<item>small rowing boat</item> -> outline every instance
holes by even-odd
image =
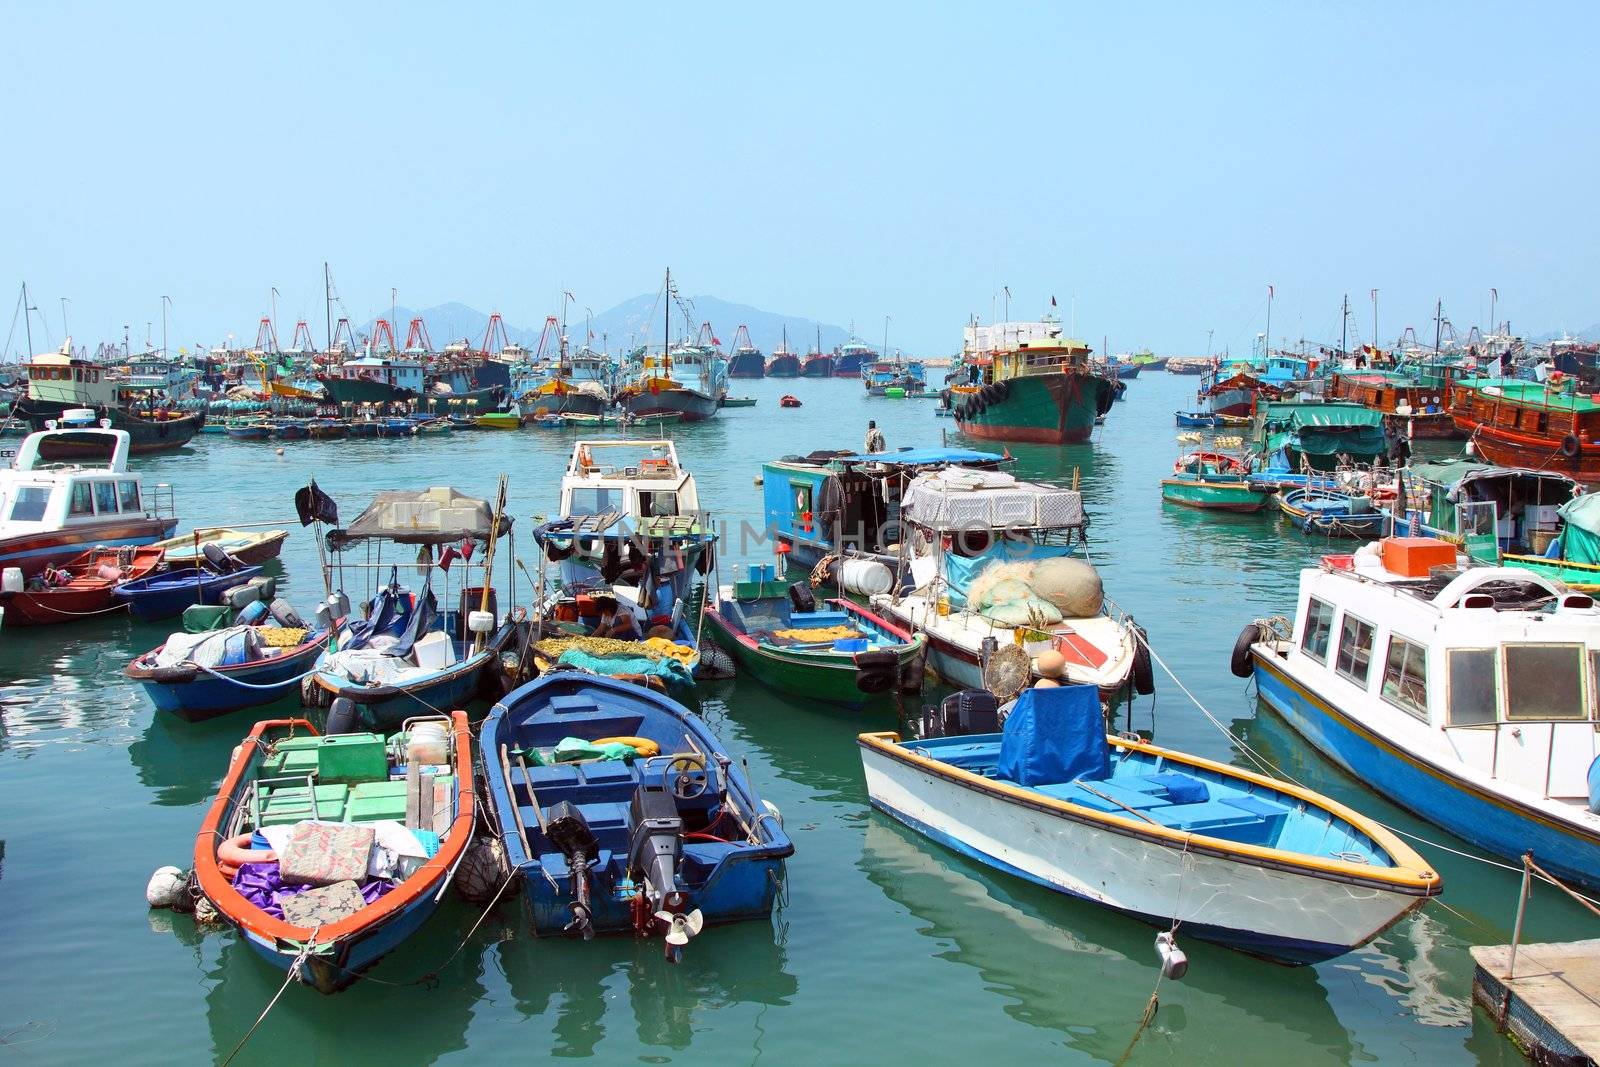
[[[247,565],[254,565],[278,558],[283,544],[289,534],[282,530],[244,530],[227,527],[208,527],[198,529],[157,542],[153,547],[162,549],[168,566],[193,566],[206,558],[206,545],[214,545],[229,556]]]
[[[1442,878],[1412,849],[1380,824],[1310,790],[1218,763],[1122,737],[1107,738],[1098,693],[1089,685],[1025,690],[998,733],[902,739],[895,733],[865,733],[858,738],[871,805],[935,841],[999,870],[1177,932],[1289,965],[1328,960],[1366,944],[1442,888]]]
[[[323,736],[303,718],[260,721],[233,753],[224,779],[195,839],[194,870],[202,892],[251,949],[275,967],[322,993],[339,992],[414,934],[434,914],[472,838],[476,812],[472,787],[471,738],[466,714],[458,709],[449,716],[412,719],[392,741],[368,732]]]
[[[179,568],[120,583],[113,588],[114,596],[127,604],[130,612],[135,618],[150,621],[176,616],[193,604],[219,604],[224,592],[233,586],[245,584],[261,573],[261,566],[247,566],[217,550],[205,553],[208,566]]]
[[[1308,487],[1284,490],[1279,496],[1279,509],[1303,533],[1369,539],[1380,537],[1392,520],[1387,513],[1374,509],[1370,497],[1325,489]]]
[[[235,710],[263,705],[296,695],[301,677],[310,669],[327,642],[328,632],[273,625],[237,626],[198,634],[174,633],[158,647],[134,659],[123,671],[126,678],[140,684],[155,709],[189,722],[201,722]]]
[[[74,621],[81,618],[105,614],[121,606],[114,601],[113,590],[119,582],[145,577],[162,565],[162,553],[157,546],[118,548],[97,547],[69,560],[61,568],[48,567],[39,575],[27,580],[22,589],[0,591],[0,619],[8,626],[34,626]]]
[[[1201,509],[1237,512],[1255,512],[1264,508],[1272,494],[1270,490],[1256,488],[1249,482],[1249,465],[1237,457],[1224,453],[1202,451],[1183,455],[1175,462],[1172,475],[1160,482],[1163,501]]]

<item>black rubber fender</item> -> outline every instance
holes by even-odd
[[[1011,391],[1011,382],[1008,378],[999,382],[995,386],[997,395],[999,399],[1003,400],[1008,398]]]
[[[1243,628],[1236,641],[1230,659],[1230,670],[1233,675],[1240,678],[1249,678],[1253,675],[1252,646],[1261,638],[1261,627],[1255,623],[1250,623]]]
[[[1574,458],[1579,454],[1581,447],[1580,441],[1576,435],[1568,433],[1562,440],[1560,447],[1562,455],[1568,458]]]
[[[1142,627],[1136,627],[1137,634],[1131,674],[1135,693],[1141,696],[1152,695],[1155,691],[1152,657],[1146,641],[1146,637]]]
[[[869,694],[878,694],[887,692],[897,684],[897,673],[893,670],[874,669],[860,672],[856,677],[856,685],[861,692]]]

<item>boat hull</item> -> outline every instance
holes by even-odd
[[[1477,453],[1487,460],[1499,466],[1520,467],[1568,475],[1589,485],[1600,484],[1600,448],[1581,449],[1573,456],[1564,455],[1559,443],[1532,435],[1508,432],[1502,428],[1457,414],[1454,420],[1462,431],[1472,437]]]
[[[795,378],[801,376],[801,365],[798,357],[790,355],[776,356],[769,360],[765,370],[765,377],[786,378]]]
[[[1247,482],[1198,481],[1171,478],[1161,481],[1163,501],[1200,509],[1247,513],[1257,512],[1265,507],[1272,495],[1270,491],[1253,489]]]
[[[790,695],[859,710],[875,702],[893,700],[893,690],[877,694],[864,693],[856,684],[860,671],[849,652],[808,653],[791,651],[759,642],[749,635],[736,629],[716,607],[707,605],[704,616],[717,643],[732,653],[741,667],[763,684]],[[896,678],[903,682],[913,679],[920,683],[925,642],[919,636],[897,650]]]
[[[207,573],[188,580],[179,580],[182,571],[174,571],[153,577],[125,583],[116,587],[114,596],[128,604],[130,615],[145,621],[154,621],[178,616],[189,606],[197,604],[218,605],[226,589],[246,583],[261,573],[261,566],[247,566],[226,575]]]
[[[684,422],[700,422],[713,418],[719,409],[719,402],[716,398],[692,389],[680,388],[640,392],[626,397],[623,401],[624,411],[637,418],[646,418],[664,415],[679,414]]]
[[[1009,379],[1007,395],[991,400],[984,409],[963,417],[958,409],[957,428],[967,436],[982,440],[1050,444],[1082,443],[1088,441],[1094,428],[1096,417],[1109,407],[1113,385],[1106,379],[1087,373],[1056,374],[1050,373]]]
[[[834,362],[831,356],[812,356],[803,361],[800,366],[799,376],[807,378],[828,378],[834,376]]]
[[[47,567],[63,563],[96,546],[115,547],[149,545],[169,536],[177,526],[176,518],[131,518],[59,530],[31,533],[0,540],[0,568],[15,567],[21,569],[25,578],[35,577]]]
[[[320,376],[316,379],[323,385],[326,402],[341,404],[372,405],[409,402],[420,398],[418,391],[397,387],[381,381],[357,378],[346,378],[335,375]]]
[[[1564,826],[1506,797],[1494,796],[1443,768],[1394,746],[1291,677],[1266,645],[1253,647],[1254,672],[1260,699],[1320,752],[1375,792],[1488,852],[1514,862],[1530,850],[1539,864],[1553,874],[1593,888],[1600,887],[1600,835],[1574,826]]]
[[[202,722],[239,709],[255,707],[292,697],[297,693],[300,677],[316,660],[322,649],[322,641],[305,645],[276,659],[214,668],[224,679],[197,669],[181,670],[139,667],[137,662],[124,669],[125,676],[139,684],[155,710],[173,715],[186,722]]]
[[[97,418],[110,419],[112,429],[129,432],[129,454],[146,454],[176,449],[188,443],[204,426],[207,417],[202,411],[170,419],[146,419],[119,408],[96,409]],[[63,434],[41,441],[39,456],[47,461],[103,457],[106,452],[105,435],[97,431],[81,435]],[[79,408],[84,405],[22,397],[16,403],[12,412],[17,419],[26,418],[32,431],[44,431],[49,420],[59,420],[66,410]]]
[[[727,374],[728,378],[751,379],[759,379],[765,377],[766,365],[761,353],[754,351],[742,351],[734,354],[728,365]]]
[[[862,742],[862,758],[871,805],[934,841],[999,870],[1167,929],[1178,919],[1181,933],[1290,965],[1317,963],[1343,954],[1371,939],[1425,899],[1421,896],[1254,863],[1205,847],[1112,828],[1088,817],[1076,818],[1049,805],[968,786],[933,762],[894,756]]]
[[[1180,428],[1212,428],[1222,425],[1223,420],[1219,415],[1213,412],[1175,412],[1175,425]]]

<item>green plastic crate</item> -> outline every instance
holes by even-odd
[[[788,586],[781,582],[755,582],[743,581],[734,584],[734,599],[739,600],[748,600],[787,596]]]
[[[193,604],[183,610],[182,625],[186,633],[195,634],[226,628],[233,620],[232,610],[224,605]]]
[[[325,783],[342,783],[383,782],[388,780],[388,765],[383,738],[379,735],[362,733],[323,737],[317,750],[318,764],[318,781]]]
[[[407,781],[397,781],[360,783],[352,788],[345,818],[352,822],[366,822],[382,820],[406,821]]]
[[[325,821],[344,821],[350,787],[341,784],[315,786],[316,808],[314,813],[304,786],[289,786],[266,787],[263,791],[263,809],[258,822],[263,826],[291,824],[315,817]]]

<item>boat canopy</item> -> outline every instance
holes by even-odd
[[[465,540],[487,541],[494,525],[493,507],[488,501],[468,496],[449,486],[438,486],[419,492],[386,492],[378,494],[373,501],[348,527],[330,531],[327,536],[329,547],[337,551],[359,542],[371,540],[386,540],[403,544],[441,545]],[[506,532],[511,524],[511,516],[502,516],[500,533]]]
[[[1456,503],[1485,497],[1481,483],[1504,483],[1510,481],[1522,481],[1559,483],[1565,490],[1568,497],[1579,491],[1578,482],[1559,472],[1518,467],[1503,467],[1462,458],[1442,460],[1410,464],[1409,472],[1420,479],[1447,488],[1446,500]]]
[[[1477,378],[1458,381],[1459,386],[1477,391],[1491,398],[1497,398],[1516,405],[1568,410],[1578,413],[1600,412],[1600,401],[1591,395],[1569,391],[1563,387],[1529,380],[1501,378]]]
[[[841,455],[831,457],[837,462],[870,462],[891,465],[916,466],[954,465],[1003,462],[1004,457],[997,454],[958,448],[925,447],[919,448],[906,447],[894,452]]]
[[[1562,535],[1564,559],[1571,562],[1594,564],[1600,565],[1600,493],[1577,496],[1563,506],[1558,513],[1567,525]]]
[[[916,524],[932,531],[968,531],[976,529],[1052,529],[1082,527],[1086,521],[1079,491],[1021,481],[1004,472],[951,468],[918,476],[909,483],[901,510]]]

